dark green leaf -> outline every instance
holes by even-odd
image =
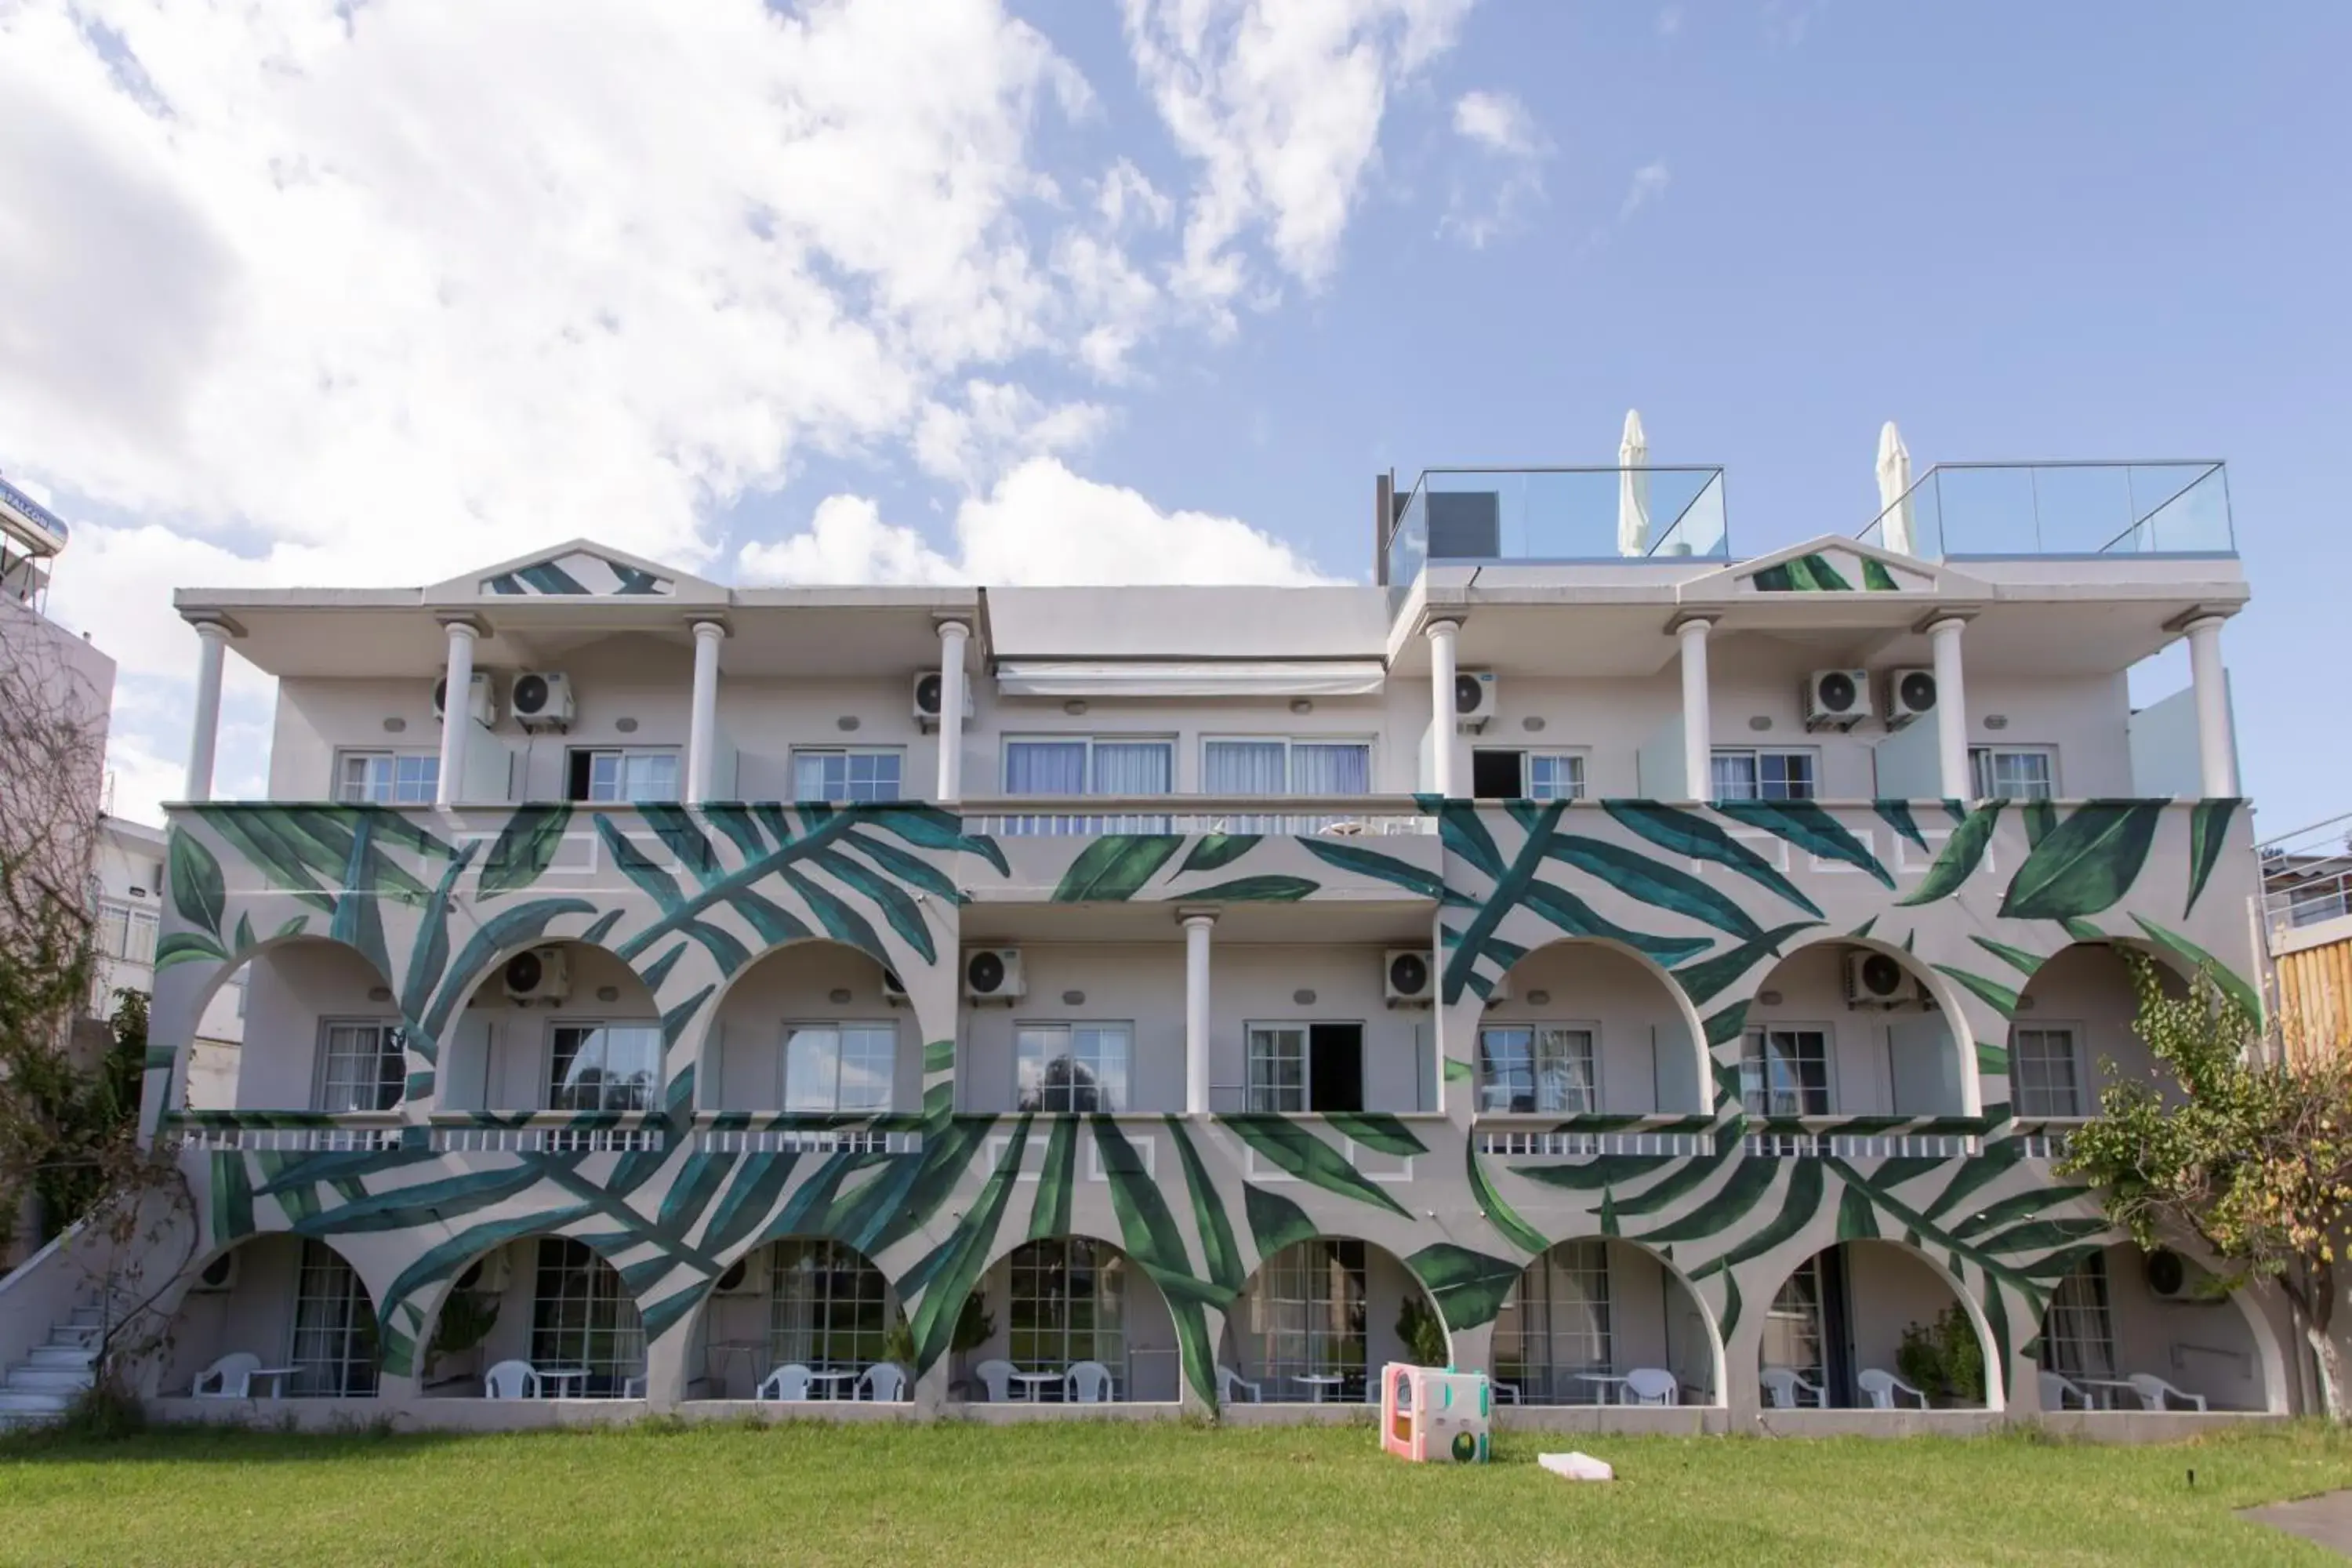
[[[255,1229],[252,1181],[245,1154],[236,1152],[216,1152],[212,1155],[211,1242],[215,1247],[224,1247],[252,1234]]]
[[[2032,798],[2024,802],[2021,808],[2024,824],[2029,851],[2038,847],[2058,823],[2054,805],[2047,798]]]
[[[220,864],[211,850],[183,827],[174,827],[168,837],[166,875],[175,908],[184,921],[219,937],[226,899],[225,880]]]
[[[1434,900],[1446,900],[1450,894],[1440,874],[1412,865],[1398,858],[1339,841],[1330,841],[1317,837],[1304,837],[1297,841],[1310,854],[1337,868],[1393,885]]]
[[[2030,978],[2036,973],[2043,962],[2042,958],[2030,952],[1979,935],[1971,934],[1971,942]]]
[[[1953,830],[1942,850],[1918,887],[1910,895],[1897,900],[1898,906],[1915,906],[1934,902],[1958,892],[1978,868],[1991,839],[2003,802],[1995,799],[1973,810],[1965,821]]]
[[[1293,1200],[1255,1184],[1245,1184],[1244,1192],[1245,1214],[1260,1259],[1270,1259],[1285,1248],[1321,1234],[1316,1223]]]
[[[2203,799],[2190,809],[2190,872],[2188,894],[2183,911],[2184,920],[2189,915],[2227,844],[2229,824],[2241,801],[2231,798]]]
[[[1714,807],[1719,814],[1771,833],[1808,851],[1818,858],[1846,863],[1864,871],[1891,890],[1895,881],[1867,847],[1861,842],[1816,801],[1718,801]]]
[[[1450,1331],[1473,1329],[1493,1321],[1524,1271],[1520,1263],[1479,1253],[1451,1243],[1435,1243],[1411,1255],[1404,1261],[1427,1291]]]
[[[1057,902],[1128,900],[1166,864],[1184,840],[1176,835],[1118,834],[1097,837],[1075,858],[1051,898]]]
[[[824,929],[834,939],[857,948],[887,966],[893,957],[869,922],[846,902],[788,865],[780,871],[789,886],[807,903]],[[927,931],[918,950],[928,963],[934,957]],[[915,919],[917,931],[923,930],[919,912]]]
[[[2003,918],[2059,920],[2098,913],[2113,905],[2131,889],[2147,858],[2164,809],[2161,803],[2147,801],[2091,801],[2077,807],[2031,852],[2012,879],[1999,911]]]
[[[1245,855],[1260,842],[1260,835],[1213,833],[1200,837],[1180,868],[1183,872],[1204,872],[1217,869]]]
[[[866,855],[881,871],[896,879],[902,885],[959,906],[968,900],[950,878],[934,864],[901,849],[871,834],[853,831],[844,836],[841,847]]]
[[[1207,1276],[1218,1289],[1237,1296],[1246,1284],[1246,1271],[1231,1223],[1208,1170],[1193,1142],[1182,1118],[1171,1114],[1167,1119],[1168,1129],[1181,1162]]]
[[[326,1236],[405,1231],[422,1227],[441,1228],[453,1220],[497,1205],[523,1194],[541,1180],[542,1172],[535,1163],[515,1167],[481,1170],[393,1189],[327,1211],[301,1229],[306,1234]]]
[[[570,802],[525,805],[517,809],[492,847],[477,885],[478,898],[489,899],[520,890],[536,882],[546,871],[560,848],[572,812]]]
[[[1521,900],[1526,908],[1572,936],[1601,938],[1620,942],[1664,965],[1680,962],[1713,947],[1716,939],[1709,937],[1665,937],[1633,931],[1608,921],[1566,889],[1542,882],[1531,882],[1522,890]],[[1491,935],[1486,942],[1484,955],[1494,959],[1506,969],[1525,952]]]
[[[1439,811],[1440,839],[1444,848],[1465,861],[1490,879],[1500,879],[1504,873],[1504,860],[1476,806],[1466,802],[1447,801]]]
[[[1408,1212],[1383,1188],[1369,1181],[1336,1150],[1315,1136],[1307,1125],[1273,1118],[1226,1115],[1218,1119],[1270,1163],[1292,1175],[1334,1194],[1360,1201],[1409,1218]]]
[[[1641,837],[1679,855],[1724,865],[1819,919],[1823,912],[1763,857],[1730,836],[1716,823],[1697,814],[1656,802],[1643,800],[1607,800],[1601,804],[1609,816]]]
[[[1877,814],[1901,837],[1923,851],[1928,850],[1929,847],[1911,813],[1907,803],[1897,800],[1879,800],[1874,803]]]
[[[2013,1019],[2018,1009],[2018,992],[1990,979],[1948,964],[1937,963],[1932,966],[1955,981],[1991,1006],[2004,1017]]]
[[[617,868],[666,914],[678,911],[684,901],[684,895],[676,879],[645,854],[621,829],[611,815],[600,815],[595,819],[596,832]]]
[[[469,997],[495,957],[539,939],[551,921],[567,914],[594,915],[595,907],[583,899],[551,897],[501,910],[478,927],[447,971],[422,1023],[425,1036],[437,1042],[451,1015]]]
[[[2070,918],[2062,921],[2062,926],[2075,942],[2103,942],[2106,941],[2106,934],[2095,923],[2085,920]]]
[[[1761,928],[1745,909],[1718,889],[1683,871],[1623,847],[1576,835],[1552,836],[1544,851],[1549,857],[1582,870],[1639,902],[1676,912],[1746,941],[1759,935]]]
[[[1766,1225],[1741,1234],[1738,1245],[1694,1272],[1694,1278],[1702,1278],[1712,1272],[1725,1271],[1754,1258],[1764,1257],[1795,1237],[1815,1220],[1821,1209],[1824,1188],[1824,1167],[1819,1160],[1803,1159],[1781,1162],[1753,1162],[1765,1164],[1779,1163],[1787,1168],[1788,1179],[1781,1211]]]
[[[1885,563],[1874,558],[1864,557],[1860,560],[1865,592],[1900,592],[1900,587]]]
[[[1879,1234],[1875,1209],[1864,1189],[1848,1184],[1841,1194],[1837,1231],[1839,1241],[1876,1239]]]
[[[1465,1140],[1468,1178],[1472,1197],[1490,1225],[1523,1251],[1539,1257],[1549,1249],[1549,1242],[1516,1213],[1489,1183],[1480,1164],[1477,1138],[1474,1136]]]
[[[1425,1144],[1396,1116],[1384,1113],[1360,1113],[1330,1112],[1324,1117],[1327,1124],[1359,1144],[1394,1155],[1410,1156],[1429,1152]]]
[[[478,847],[469,843],[450,859],[434,892],[423,908],[402,989],[401,1005],[404,1017],[422,1021],[449,957],[449,917],[457,881]]]
[[[1650,1246],[1716,1238],[1742,1220],[1773,1185],[1781,1162],[1745,1158],[1738,1163],[1727,1181],[1692,1212],[1633,1238]],[[1621,1214],[1627,1206],[1621,1203]]]
[[[910,1327],[917,1346],[917,1374],[930,1368],[948,1351],[965,1300],[983,1268],[1019,1171],[1032,1120],[1025,1115],[1015,1120],[1003,1156],[983,1186],[951,1243],[954,1249],[937,1264],[911,1316]]]
[[[2221,991],[2249,1019],[2259,1021],[2263,1016],[2261,998],[2252,986],[2215,956],[2181,935],[2134,913],[2133,919],[2147,935],[2196,968],[2208,970]]]
[[[1780,947],[1793,936],[1821,922],[1801,921],[1777,928],[1706,960],[1672,971],[1673,976],[1695,1005],[1703,1005],[1768,956],[1777,956]]]
[[[1297,902],[1318,891],[1318,883],[1299,877],[1266,874],[1243,878],[1204,888],[1188,889],[1168,896],[1168,901]]]
[[[1028,1236],[1033,1240],[1068,1236],[1071,1228],[1072,1203],[1077,1179],[1076,1134],[1078,1123],[1075,1116],[1054,1117],[1033,1205]]]
[[[637,805],[639,816],[688,870],[707,884],[719,870],[720,862],[716,847],[684,807],[676,804],[646,802]]]
[[[157,945],[154,967],[158,973],[180,963],[205,960],[224,961],[229,956],[212,937],[201,931],[179,931],[164,936]]]
[[[811,862],[874,903],[895,931],[927,965],[936,962],[936,948],[923,910],[903,888],[882,874],[835,850],[825,849],[812,857]],[[816,907],[821,921],[825,920],[825,910]],[[872,936],[869,924],[865,929]]]

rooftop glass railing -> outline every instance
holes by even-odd
[[[1857,536],[1864,541],[1927,560],[2136,554],[2175,555],[2233,555],[2235,549],[2224,468],[2220,461],[1942,463],[1930,468]]]
[[[1706,466],[1579,468],[1433,468],[1423,471],[1402,504],[1390,544],[1388,578],[1393,595],[1408,590],[1425,564],[1638,563],[1675,558],[1729,559],[1720,467]]]

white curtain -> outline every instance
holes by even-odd
[[[1071,742],[1019,742],[1007,744],[1007,793],[1012,795],[1076,795],[1086,793],[1087,743],[1082,741]]]
[[[1281,741],[1211,741],[1205,746],[1202,793],[1213,795],[1260,795],[1283,794],[1286,791],[1286,746]]]
[[[1092,794],[1112,795],[1147,795],[1170,794],[1172,789],[1172,747],[1166,742],[1098,742],[1094,745]]]
[[[1291,788],[1294,793],[1311,795],[1354,795],[1370,794],[1370,747],[1363,744],[1295,744],[1291,749]]]

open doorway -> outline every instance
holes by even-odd
[[[1360,1112],[1364,1108],[1363,1026],[1360,1024],[1313,1024],[1308,1029],[1309,1079],[1309,1109],[1315,1112]]]
[[[1249,1111],[1263,1114],[1360,1112],[1364,1108],[1364,1026],[1360,1023],[1317,1023],[1313,1024],[1255,1024],[1249,1026]]]

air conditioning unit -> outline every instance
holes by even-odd
[[[1810,731],[1848,731],[1872,716],[1868,673],[1864,669],[1814,670],[1806,677],[1804,693],[1806,728]]]
[[[1470,731],[1482,731],[1496,714],[1498,702],[1498,681],[1493,672],[1464,672],[1457,674],[1454,683],[1454,705],[1457,728]]]
[[[238,1278],[241,1249],[233,1248],[215,1258],[202,1269],[190,1288],[191,1293],[212,1294],[226,1293],[235,1289]]]
[[[1936,706],[1937,689],[1933,669],[1914,668],[1890,670],[1886,679],[1886,723],[1889,730],[1896,730],[1932,711]]]
[[[1428,1006],[1434,1002],[1437,978],[1433,952],[1428,949],[1387,950],[1383,957],[1383,978],[1385,996],[1389,1006]]]
[[[1895,1008],[1920,1004],[1927,1000],[1923,987],[1897,959],[1872,949],[1848,952],[1845,965],[1845,995],[1849,1006]]]
[[[912,714],[926,732],[935,729],[941,718],[944,685],[942,671],[937,670],[919,672],[913,677],[911,688]],[[971,681],[967,678],[962,693],[962,717],[969,721],[973,716]]]
[[[900,979],[894,970],[886,967],[881,970],[881,989],[884,1001],[887,1005],[894,1006],[908,1005],[909,998]]]
[[[488,672],[477,670],[472,675],[469,682],[467,713],[472,720],[486,728],[493,727],[497,719],[497,703],[491,678]],[[436,720],[446,720],[446,680],[445,677],[436,680],[433,689],[433,710]]]
[[[2219,1305],[2228,1299],[2224,1295],[2209,1293],[2200,1288],[2206,1272],[2170,1249],[2158,1248],[2147,1253],[2144,1261],[2144,1277],[2149,1294],[2159,1300],[2181,1304]]]
[[[765,1294],[766,1280],[751,1269],[748,1258],[735,1262],[720,1275],[715,1284],[714,1295],[725,1298],[752,1297]]]
[[[551,1004],[562,1001],[569,994],[568,955],[561,946],[544,946],[526,950],[509,960],[502,973],[507,997],[517,1003],[546,1002]]]
[[[567,730],[574,716],[573,694],[567,676],[557,672],[527,671],[516,676],[509,689],[509,709],[518,723],[526,731]]]
[[[497,1296],[504,1294],[509,1282],[509,1254],[506,1247],[499,1247],[471,1265],[460,1274],[451,1289],[456,1291]]]
[[[964,961],[964,985],[966,997],[975,1002],[1013,1002],[1024,994],[1021,952],[1012,949],[982,949],[967,952]]]

